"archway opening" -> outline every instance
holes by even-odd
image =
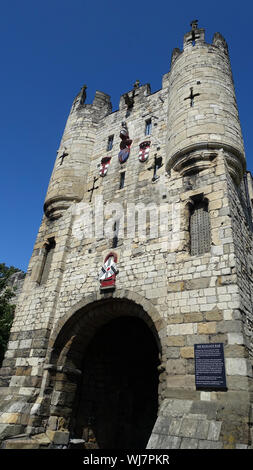
[[[100,327],[84,352],[84,357],[82,367],[82,378],[78,388],[73,412],[72,429],[74,436],[85,439],[85,448],[118,449],[130,449],[145,448],[152,431],[157,416],[158,404],[158,376],[159,352],[153,333],[143,320],[132,316],[124,316],[112,320]]]

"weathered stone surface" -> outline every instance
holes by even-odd
[[[198,447],[198,439],[188,438],[183,438],[181,442],[180,449],[197,449]]]
[[[202,277],[194,279],[188,280],[186,281],[184,287],[185,290],[200,289],[209,287],[210,281],[211,280],[207,277],[208,278],[200,278]]]
[[[223,446],[222,442],[218,442],[205,440],[201,440],[200,439],[198,448],[201,449],[222,449],[223,447]]]
[[[180,351],[181,357],[189,359],[187,358],[194,358],[194,348],[190,346],[186,347],[184,347],[180,349]]]
[[[182,51],[174,52],[170,71],[164,75],[161,89],[152,94],[148,84],[138,86],[120,97],[119,109],[113,112],[108,94],[97,91],[91,104],[85,103],[85,86],[74,100],[60,145],[45,201],[44,216],[39,230],[23,287],[19,297],[7,352],[1,369],[0,394],[0,435],[2,440],[24,431],[40,435],[40,444],[29,440],[18,441],[20,446],[48,445],[48,437],[53,445],[67,445],[69,424],[75,422],[76,402],[85,373],[83,369],[89,345],[103,326],[123,317],[140,319],[157,345],[155,363],[159,373],[159,414],[148,444],[148,448],[243,448],[250,445],[249,405],[252,375],[252,281],[253,259],[251,222],[253,194],[252,176],[246,169],[243,143],[227,47],[222,36],[216,33],[212,44],[206,43],[204,28],[185,34]],[[227,391],[195,390],[194,344],[224,343]],[[101,292],[98,277],[106,257],[112,250],[117,257],[118,272],[114,291]],[[122,141],[119,130],[125,121],[132,141],[130,155],[124,163],[119,162],[118,155]],[[140,143],[150,141],[149,158],[144,163],[139,160]],[[101,159],[104,155],[111,158],[106,176],[100,177]],[[115,222],[111,216],[117,210],[117,237],[105,231]],[[162,165],[154,171],[154,155],[162,158]],[[146,119],[151,119],[152,129],[145,135]],[[138,340],[131,337],[129,341],[129,353]],[[108,148],[108,140],[112,135],[114,144]],[[91,224],[87,209],[87,205],[93,214]],[[139,377],[140,369],[134,371],[133,376]],[[120,187],[124,171],[124,186]],[[101,361],[96,368],[104,368]],[[96,446],[93,435],[91,445]]]
[[[152,434],[147,446],[147,449],[177,449],[180,447],[181,439],[175,436],[168,436],[164,435]]]
[[[214,322],[209,322],[207,323],[202,323],[198,325],[198,333],[201,334],[211,334],[216,332],[216,323]]]
[[[240,358],[227,358],[226,361],[226,370],[228,375],[241,375],[245,376],[248,375],[248,362],[246,359]]]
[[[221,427],[222,422],[217,422],[211,421],[209,426],[209,430],[207,438],[209,440],[217,441],[219,438]]]
[[[179,292],[184,290],[185,288],[184,283],[183,281],[179,281],[181,282],[168,283],[168,292],[176,292],[180,291]]]
[[[168,346],[184,346],[185,342],[185,337],[183,336],[170,336],[167,338],[167,342]]]
[[[49,430],[49,428],[46,432],[46,435],[50,440],[53,444],[66,445],[68,444],[70,436],[70,433],[66,431],[57,431]]]
[[[175,400],[164,400],[161,406],[160,412],[162,416],[172,417],[181,416],[190,411],[192,405],[192,401],[190,400],[179,400],[173,399]]]

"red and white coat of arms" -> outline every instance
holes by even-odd
[[[144,162],[148,159],[150,147],[151,142],[149,141],[143,141],[139,146],[140,149],[139,154],[139,158],[140,162]]]
[[[116,276],[118,272],[116,262],[117,264],[117,256],[115,253],[111,252],[105,257],[104,264],[100,273],[99,277],[101,290],[111,289],[115,289],[116,277]]]
[[[100,176],[104,177],[106,174],[108,170],[109,165],[111,160],[111,157],[104,157],[101,159],[100,170],[99,169]]]

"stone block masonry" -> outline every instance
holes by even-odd
[[[152,449],[219,449],[252,447],[251,424],[253,255],[252,246],[252,178],[247,169],[227,45],[223,37],[216,32],[211,45],[204,41],[204,30],[197,27],[184,35],[183,50],[173,50],[170,71],[163,76],[161,89],[152,93],[149,85],[136,82],[131,90],[121,96],[118,110],[113,112],[108,94],[97,91],[92,104],[85,104],[85,86],[74,100],[58,152],[45,201],[43,217],[17,307],[7,352],[1,369],[0,406],[0,435],[6,448],[16,446],[13,436],[23,433],[29,434],[29,441],[17,440],[17,447],[67,445],[72,438],[84,439],[86,448],[104,447],[106,435],[115,440],[109,445],[118,446],[113,435],[124,435],[115,428],[105,432],[96,409],[102,410],[102,422],[118,422],[129,437],[134,432],[135,444]],[[132,391],[127,394],[120,378],[118,383],[111,371],[102,375],[113,362],[112,357],[100,351],[91,354],[94,337],[123,318],[128,319],[129,325],[138,319],[143,325],[142,340],[136,339],[132,330],[127,346],[129,355],[140,342],[144,349],[150,333],[150,346],[145,350],[151,365],[143,379],[151,374],[157,384],[148,403],[159,403],[152,416],[145,409],[140,418],[142,431],[124,415],[123,410],[130,409],[140,390],[134,365],[142,356],[141,347],[133,362]],[[227,389],[195,389],[194,344],[223,343],[224,349]],[[113,255],[117,268],[112,289],[100,290],[99,274],[109,254]],[[114,392],[106,393],[107,377],[117,389],[117,418],[105,415]],[[140,145],[148,141],[147,159],[139,160]],[[146,392],[142,390],[142,399],[138,398],[138,410],[144,409]],[[119,151],[131,149],[125,161],[119,162]],[[116,369],[122,373],[128,368],[123,361]],[[109,335],[106,346],[113,345],[117,338]],[[100,173],[105,156],[108,166]],[[144,360],[138,372],[149,366]],[[127,148],[121,132],[127,133]]]

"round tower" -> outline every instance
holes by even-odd
[[[168,148],[167,171],[172,169],[184,175],[199,171],[209,166],[211,161],[215,158],[217,150],[223,149],[229,171],[234,180],[239,183],[245,170],[245,160],[243,140],[240,125],[228,50],[226,42],[220,33],[215,33],[211,44],[205,43],[205,29],[198,29],[197,20],[191,23],[192,30],[184,36],[183,52],[176,48],[172,53],[171,66],[169,77],[168,124]]]
[[[107,94],[97,91],[94,100],[92,104],[85,104],[86,94],[86,85],[84,85],[74,101],[68,118],[55,163],[44,204],[44,211],[46,216],[51,219],[59,218],[66,209],[74,202],[78,202],[82,200],[84,191],[84,187],[89,168],[97,126],[99,121],[112,110],[110,98]]]

